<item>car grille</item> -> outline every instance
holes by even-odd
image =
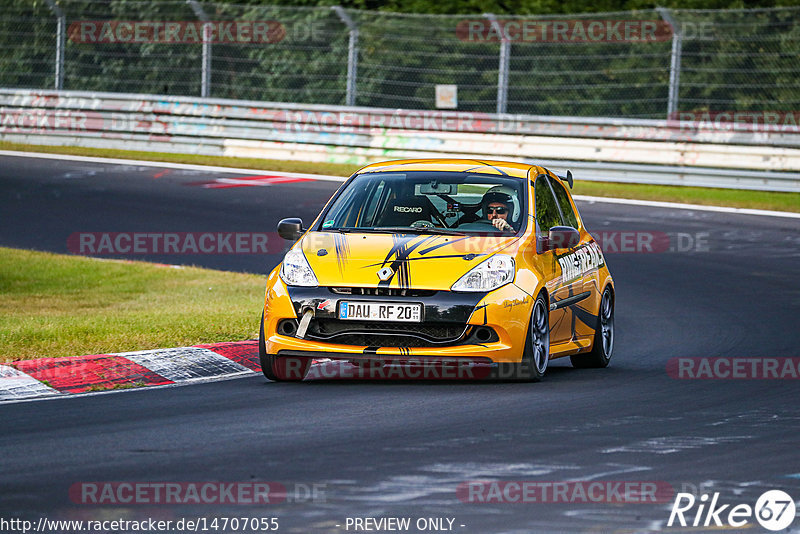
[[[329,290],[333,293],[338,295],[371,296],[406,297],[412,297],[417,298],[434,296],[437,292],[433,290],[403,289],[397,288],[371,287],[373,288],[354,287],[330,287]]]
[[[420,323],[380,323],[365,321],[343,321],[336,319],[313,319],[310,324],[306,336],[307,338],[345,345],[395,347],[419,347],[458,344],[466,337],[465,332],[467,325],[460,323],[438,323],[434,324]]]

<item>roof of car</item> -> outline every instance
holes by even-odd
[[[545,172],[543,168],[534,165],[504,161],[465,159],[408,159],[370,164],[360,169],[357,174],[369,172],[398,172],[421,171],[468,172],[503,175],[521,178],[527,178],[533,168],[533,176]]]

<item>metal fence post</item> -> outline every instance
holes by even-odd
[[[57,18],[56,53],[54,79],[55,77],[54,86],[56,90],[62,90],[64,77],[64,62],[66,30],[66,16],[64,12],[55,2],[55,0],[46,0],[51,10],[53,11]]]
[[[349,28],[348,58],[346,96],[346,106],[355,106],[356,96],[357,69],[358,55],[358,43],[359,31],[357,25],[341,6],[332,6],[332,8],[340,19]]]
[[[671,27],[673,31],[669,83],[667,119],[674,117],[678,109],[680,76],[682,48],[682,32],[679,24],[672,16],[667,8],[657,7],[656,9],[660,15]]]
[[[201,67],[201,98],[208,98],[210,93],[212,67],[211,63],[212,53],[212,45],[211,38],[212,28],[210,19],[201,6],[196,0],[186,0],[194,12],[196,17],[203,22],[203,37]]]
[[[490,22],[492,27],[501,39],[499,60],[496,114],[506,113],[507,106],[508,78],[510,58],[510,41],[506,38],[502,28],[497,20],[495,15],[490,13],[483,14]]]

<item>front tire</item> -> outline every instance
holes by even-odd
[[[613,352],[615,332],[614,323],[614,300],[612,291],[610,286],[607,286],[603,293],[598,313],[598,320],[593,343],[592,352],[570,356],[571,364],[576,368],[604,368],[608,366]]]
[[[301,381],[306,375],[311,363],[311,358],[305,358],[280,357],[266,353],[264,326],[264,315],[262,311],[262,316],[260,324],[259,345],[259,356],[262,372],[266,378],[272,381],[287,381],[294,382]]]
[[[543,378],[546,372],[550,356],[550,339],[549,308],[543,294],[539,294],[535,300],[531,314],[523,356],[521,363],[517,365],[517,376],[524,381],[538,382]]]

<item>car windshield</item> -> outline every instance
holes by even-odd
[[[482,233],[512,235],[523,231],[527,218],[527,198],[525,192],[526,181],[513,177],[464,172],[430,172],[416,171],[403,173],[376,172],[358,175],[340,193],[321,219],[316,229],[324,231],[399,232],[454,234]],[[493,222],[499,218],[506,222]]]

